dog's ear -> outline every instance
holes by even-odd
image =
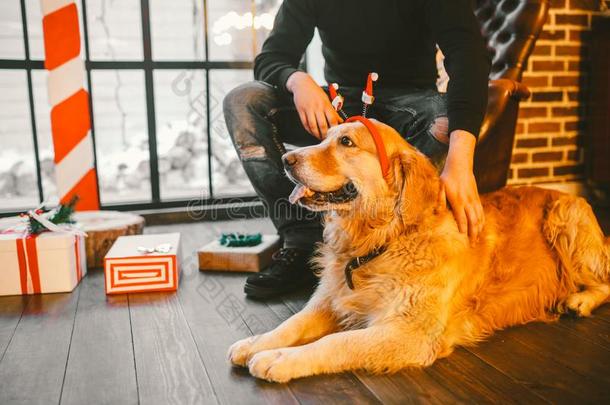
[[[397,194],[396,206],[397,214],[404,218],[416,216],[424,209],[437,206],[438,197],[440,188],[440,180],[437,171],[427,158],[417,150],[410,148],[410,149],[398,152],[393,165],[391,184]]]

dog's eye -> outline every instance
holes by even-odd
[[[355,145],[354,144],[352,140],[347,136],[342,136],[340,139],[341,146],[342,145],[347,147],[351,147]]]

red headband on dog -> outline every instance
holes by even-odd
[[[379,132],[373,123],[368,119],[362,116],[352,116],[345,121],[346,123],[358,121],[365,125],[372,137],[375,144],[383,176],[386,177],[388,173],[389,169],[389,161],[386,150],[384,145],[383,140]]]

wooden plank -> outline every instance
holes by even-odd
[[[593,312],[592,316],[589,318],[584,318],[587,319],[598,319],[608,323],[610,323],[610,302],[606,302],[605,304],[599,307],[595,310]]]
[[[283,320],[287,319],[293,315],[298,311],[289,307],[286,301],[290,302],[290,299],[282,298],[272,298],[265,301],[265,303],[275,314],[279,319]],[[247,302],[251,302],[249,299]]]
[[[303,289],[292,294],[288,297],[283,297],[282,300],[287,307],[294,313],[299,312],[308,302],[315,289]]]
[[[243,301],[243,293],[235,294],[236,289],[243,287],[243,277],[234,274],[212,273],[201,273],[197,268],[196,260],[193,256],[189,270],[183,266],[184,276],[189,282],[182,282],[178,292],[181,305],[194,337],[219,401],[226,404],[243,403],[253,404],[272,403],[299,403],[286,385],[270,384],[257,380],[249,375],[246,369],[232,368],[226,357],[228,347],[234,342],[251,334],[240,314],[245,308]]]
[[[0,297],[0,364],[9,344],[13,337],[18,324],[28,301],[28,296],[10,296],[6,297]]]
[[[217,403],[215,394],[191,333],[178,302],[177,295],[173,293],[145,293],[129,295],[129,303],[139,398],[141,403],[154,404]]]
[[[568,333],[557,333],[555,328],[546,324],[535,323],[522,328],[507,331],[506,336],[517,340],[533,350],[538,351],[544,356],[579,374],[582,378],[597,382],[602,387],[607,387],[602,391],[610,400],[610,375],[607,371],[610,358],[610,350]],[[588,321],[583,318],[583,322]]]
[[[610,350],[610,324],[604,319],[596,314],[593,317],[584,319],[578,318],[564,317],[558,322],[550,325],[555,329],[556,329],[558,334],[566,333],[570,333],[580,338]]]
[[[528,325],[521,327],[502,331],[491,337],[488,341],[468,350],[504,374],[526,386],[537,395],[555,403],[580,403],[585,397],[589,402],[602,403],[608,399],[605,394],[605,389],[589,376],[582,376],[545,354],[545,350],[536,350],[524,344],[514,337],[513,333],[522,333],[522,330],[533,325]]]
[[[250,404],[279,403],[294,404],[298,403],[288,386],[262,382],[252,378],[245,369],[231,367],[226,357],[228,347],[234,342],[250,335],[250,331],[245,325],[239,313],[243,308],[243,293],[237,294],[233,293],[243,286],[243,276],[232,274],[199,272],[195,251],[197,247],[210,240],[221,232],[244,231],[243,224],[231,222],[210,224],[194,224],[146,229],[145,232],[170,231],[182,231],[183,260],[181,281],[177,294],[183,311],[219,402],[227,404],[245,403]],[[255,221],[243,221],[247,224]]]
[[[0,364],[0,404],[14,403],[59,403],[77,306],[78,297],[80,291],[78,287],[73,293],[38,295],[30,297],[13,337]]]
[[[362,371],[354,373],[359,379],[384,404],[450,404],[461,403],[460,399],[447,390],[437,381],[422,369],[409,369],[390,375],[382,375],[374,376]]]
[[[424,370],[429,374],[439,383],[462,401],[466,403],[500,403],[537,404],[546,401],[529,389],[494,368],[463,348],[459,348],[447,358],[439,360]]]
[[[126,294],[106,297],[104,287],[104,276],[102,270],[89,270],[88,275],[83,280],[80,287],[80,295],[62,394],[62,404],[104,403],[109,404],[136,404],[138,400],[132,341],[129,309]]]
[[[601,321],[603,321],[609,324],[610,324],[610,302],[606,302],[605,304],[599,307],[595,310],[593,312],[592,317],[585,319],[597,319]]]
[[[382,402],[352,373],[344,373],[340,374],[335,374],[321,375],[300,379],[294,380],[289,383],[290,387],[301,404],[356,404],[381,404]]]

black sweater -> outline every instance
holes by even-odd
[[[367,73],[373,71],[379,73],[379,79],[375,86],[381,88],[434,88],[437,75],[435,60],[436,43],[445,54],[445,66],[450,79],[448,87],[448,108],[449,130],[462,129],[478,135],[487,102],[487,88],[490,60],[469,0],[284,0],[277,14],[273,29],[255,60],[254,77],[285,90],[287,78],[298,69],[299,62],[317,27],[321,36],[325,61],[325,77],[328,82],[337,82],[341,86],[364,87]]]

